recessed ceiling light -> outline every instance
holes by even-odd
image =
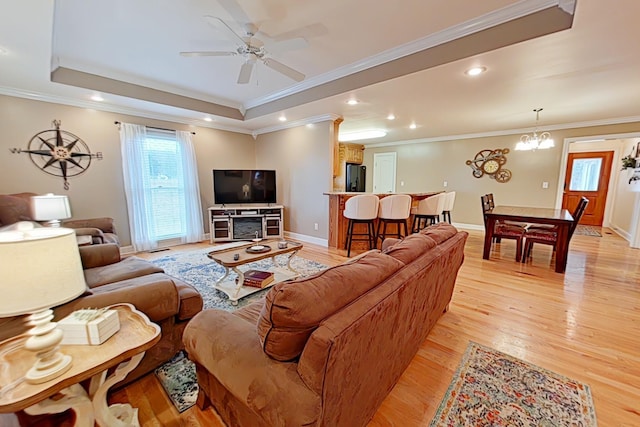
[[[287,120],[285,116],[283,115],[279,117],[279,121],[283,122]]]
[[[359,140],[367,139],[378,138],[386,136],[386,131],[382,130],[365,130],[367,131],[352,132],[348,133],[340,134],[338,139],[343,142]]]
[[[389,114],[387,117],[388,120],[395,120],[395,118],[396,118],[394,114]]]
[[[313,123],[310,123],[306,124],[306,127],[311,129],[312,128],[316,127],[315,126]]]
[[[213,121],[214,120],[210,117],[206,117],[202,120],[209,122]]]
[[[347,102],[348,105],[356,105],[360,102],[356,99],[352,99],[354,98],[350,99]]]
[[[485,67],[473,67],[464,72],[466,73],[465,74],[469,76],[476,76],[485,72],[488,69]]]
[[[99,102],[104,101],[104,98],[99,94],[95,94],[91,96],[91,100]]]
[[[418,126],[414,123],[411,123],[409,126],[410,129],[416,129],[417,127]]]

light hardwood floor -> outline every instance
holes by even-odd
[[[493,248],[490,260],[482,260],[482,232],[471,231],[465,250],[465,261],[460,271],[450,309],[437,323],[410,365],[371,421],[369,426],[428,426],[469,342],[474,341],[494,348],[550,370],[581,381],[590,385],[599,426],[640,426],[640,250],[629,248],[628,243],[605,228],[602,238],[576,235],[572,238],[566,274],[553,272],[551,249],[544,245],[534,245],[533,260],[523,265],[514,261],[515,242],[507,240]],[[145,426],[223,426],[212,408],[201,412],[196,406],[179,415],[153,375],[148,375],[135,383],[113,393],[110,402],[128,402],[139,408],[140,423]],[[329,265],[334,265],[345,260],[343,254],[305,243],[301,256]],[[175,250],[192,250],[195,245],[188,245]],[[163,256],[165,251],[144,257]]]

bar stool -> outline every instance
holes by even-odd
[[[440,193],[424,199],[420,200],[414,214],[414,218],[412,228],[412,232],[417,232],[421,229],[426,227],[431,224],[435,224],[440,221],[440,215],[443,211],[445,203],[446,195],[445,193]]]
[[[376,236],[374,232],[374,221],[377,217],[379,202],[379,197],[372,194],[355,195],[346,200],[343,216],[348,219],[347,235],[347,239],[345,243],[345,249],[347,249],[347,257],[350,257],[350,253],[353,236],[367,236],[367,239],[354,239],[361,241],[367,240],[369,243],[369,249],[375,248],[376,240]],[[367,233],[354,233],[353,228],[355,223],[363,223],[367,224]]]
[[[446,192],[446,196],[444,204],[442,213],[443,217],[443,221],[445,221],[451,224],[451,212],[454,206],[456,194],[455,190],[447,193]]]
[[[412,200],[411,196],[405,194],[390,195],[380,199],[378,213],[378,225],[376,233],[377,238],[380,238],[383,242],[386,236],[387,223],[396,224],[396,232],[394,235],[401,239],[401,225],[403,225],[404,231],[404,236],[408,235],[407,219],[410,217]],[[380,230],[383,223],[384,225],[381,235]]]

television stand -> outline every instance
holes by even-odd
[[[283,238],[283,205],[233,205],[208,208],[210,228],[210,241],[212,244],[216,242],[248,240],[255,238],[257,233],[258,238],[264,238],[279,239]]]

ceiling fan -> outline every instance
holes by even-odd
[[[301,48],[307,46],[306,39],[299,37],[278,41],[267,40],[267,44],[255,36],[258,31],[257,26],[252,23],[243,24],[245,36],[241,36],[231,29],[229,25],[221,19],[213,16],[205,15],[205,19],[208,23],[222,32],[226,38],[236,45],[235,50],[223,51],[188,51],[180,52],[180,56],[191,57],[218,56],[234,56],[241,55],[245,61],[241,67],[237,81],[238,84],[247,84],[250,80],[254,68],[257,61],[261,61],[266,66],[298,82],[304,80],[304,74],[272,58],[270,53]],[[265,34],[264,39],[270,39]]]

